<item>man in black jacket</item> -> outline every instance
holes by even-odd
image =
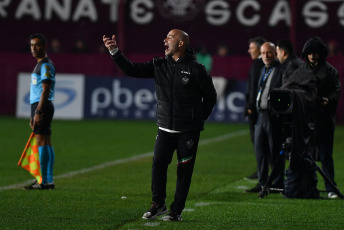
[[[333,142],[335,126],[335,116],[339,98],[341,87],[337,70],[326,61],[328,53],[327,47],[320,37],[311,37],[305,44],[302,51],[302,57],[307,61],[299,68],[313,71],[315,75],[317,84],[316,116],[315,123],[316,131],[316,145],[318,149],[318,155],[320,159],[324,173],[331,179],[334,184],[334,164],[332,154],[333,156]],[[334,191],[332,186],[325,180],[325,187],[329,198],[335,198],[338,196]]]
[[[249,47],[248,52],[250,56],[253,61],[250,68],[247,80],[246,103],[245,111],[245,115],[248,119],[250,130],[250,135],[251,141],[254,146],[254,130],[255,124],[257,120],[256,99],[257,93],[258,81],[260,76],[261,70],[264,65],[261,56],[260,49],[262,44],[266,42],[265,38],[261,37],[255,37],[250,39],[249,40]],[[257,179],[257,171],[250,176],[246,178],[250,179]]]
[[[303,61],[299,58],[296,55],[294,49],[293,43],[289,40],[279,40],[276,47],[277,57],[278,59],[282,65],[283,71],[282,80],[282,84],[286,83],[288,80],[290,76],[292,76],[295,71],[302,65]]]
[[[169,32],[164,40],[165,50],[165,58],[155,58],[151,61],[143,63],[133,63],[124,56],[118,48],[114,35],[110,38],[103,35],[103,41],[117,66],[126,74],[133,77],[142,78],[153,78],[155,82],[157,101],[156,116],[157,114],[157,124],[159,128],[154,150],[153,164],[152,169],[152,207],[143,215],[142,219],[153,219],[168,212],[165,203],[166,192],[167,170],[168,166],[172,160],[173,152],[177,150],[178,161],[177,164],[177,182],[174,200],[170,207],[169,213],[161,219],[165,221],[182,221],[181,214],[184,208],[191,181],[196,155],[200,134],[204,127],[204,121],[209,117],[216,102],[216,92],[211,77],[207,72],[204,66],[198,63],[195,58],[192,49],[189,48],[190,40],[188,34],[178,29],[174,29]]]

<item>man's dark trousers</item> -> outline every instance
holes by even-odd
[[[172,210],[180,214],[184,208],[191,182],[198,144],[200,135],[200,131],[176,133],[170,133],[159,129],[155,144],[153,161],[152,172],[152,201],[159,204],[165,204],[166,191],[167,173],[168,165],[171,163],[174,151],[177,150],[178,161],[177,164],[177,181],[174,201],[171,206],[171,210]]]

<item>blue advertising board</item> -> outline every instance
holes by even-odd
[[[155,119],[156,100],[154,82],[152,79],[137,79],[126,77],[107,78],[105,77],[86,77],[85,86],[85,95],[84,118],[141,119]],[[214,78],[214,83],[218,93],[218,100],[209,119],[210,121],[227,122],[244,122],[243,114],[245,105],[245,98],[246,82],[237,80],[220,79]],[[219,79],[221,84],[216,84]]]
[[[121,77],[117,78],[86,77],[85,88],[85,101],[84,112],[85,118],[107,118],[130,119],[155,119],[155,112],[156,104],[154,83],[152,79],[141,79],[125,78]]]

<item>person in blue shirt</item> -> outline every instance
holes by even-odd
[[[55,156],[51,141],[51,124],[54,113],[54,104],[53,106],[55,83],[55,68],[53,62],[47,55],[47,40],[43,34],[38,33],[30,36],[30,49],[33,56],[37,61],[37,63],[31,75],[30,101],[31,107],[31,112],[30,127],[36,135],[37,143],[39,151],[39,156],[42,179],[41,184],[36,181],[30,185],[23,188],[25,189],[41,190],[44,189],[54,189],[55,185],[53,179],[53,168]]]

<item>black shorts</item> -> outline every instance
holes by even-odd
[[[51,123],[53,118],[54,112],[54,106],[52,102],[50,101],[48,101],[44,107],[42,111],[43,113],[43,119],[42,123],[38,126],[35,127],[35,130],[32,131],[36,134],[50,135],[51,133]],[[33,103],[35,104],[31,104],[31,116],[32,120],[35,114],[35,111],[38,105],[38,103]]]

